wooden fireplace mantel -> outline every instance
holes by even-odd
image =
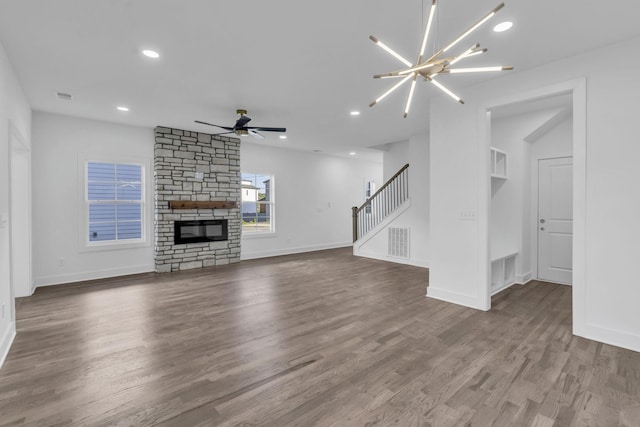
[[[237,207],[237,203],[234,201],[192,201],[171,200],[169,203],[169,208],[172,209],[231,209]]]

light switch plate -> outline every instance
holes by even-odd
[[[476,221],[476,211],[474,210],[463,210],[465,211],[460,211],[459,219],[465,221]]]

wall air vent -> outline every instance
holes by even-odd
[[[56,92],[56,94],[59,99],[66,100],[72,100],[72,95],[68,93],[62,92]]]
[[[409,228],[388,227],[388,231],[389,235],[388,244],[388,255],[395,257],[409,259]]]

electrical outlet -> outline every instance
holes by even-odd
[[[64,258],[59,258],[58,261],[58,266],[60,267],[64,266]]]

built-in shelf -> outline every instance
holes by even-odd
[[[173,200],[169,202],[169,208],[172,209],[231,209],[237,207],[237,203],[234,201],[187,201]]]
[[[504,255],[500,255],[496,257],[492,257],[491,268],[491,293],[492,295],[514,284],[515,282],[515,264],[517,252],[509,253]]]
[[[491,177],[501,179],[507,179],[507,153],[498,149],[491,147]]]

